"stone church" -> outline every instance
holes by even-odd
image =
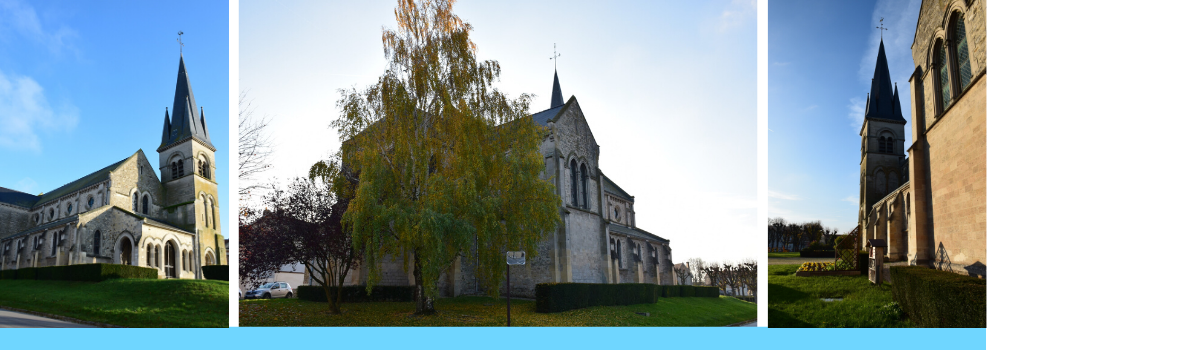
[[[219,221],[218,186],[213,177],[216,171],[215,146],[211,143],[203,109],[198,110],[182,55],[179,64],[173,107],[165,113],[157,169],[140,150],[103,168],[46,193],[35,195],[0,187],[0,269],[99,263],[134,265],[158,269],[160,278],[203,278],[200,266],[225,264],[226,251]]]
[[[887,246],[886,265],[918,265],[986,278],[986,196],[987,192],[986,169],[986,0],[924,0],[921,5],[916,32],[911,52],[915,68],[908,80],[911,92],[912,146],[903,151],[905,120],[901,112],[897,90],[888,71],[883,43],[879,47],[875,71],[861,131],[860,190],[858,221],[862,238],[886,240]]]
[[[636,226],[635,198],[602,172],[599,161],[600,150],[579,101],[573,96],[564,102],[558,76],[555,71],[549,108],[531,115],[534,121],[545,128],[545,136],[540,146],[545,162],[542,178],[555,184],[561,199],[559,211],[563,224],[539,243],[536,256],[528,259],[525,266],[514,266],[511,271],[512,295],[533,298],[535,284],[558,282],[594,283],[650,283],[668,285],[676,284],[669,241]],[[474,266],[470,260],[459,257],[451,267],[439,277],[438,288],[441,297],[484,293],[472,273]],[[414,280],[411,260],[406,271],[400,261],[384,262],[379,285],[412,285]],[[366,283],[367,272],[361,268],[351,272],[346,281],[347,285]],[[304,280],[309,284],[313,283],[307,275]]]

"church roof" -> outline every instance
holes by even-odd
[[[551,99],[551,108],[560,106],[564,104],[563,99],[563,95],[560,88],[559,79],[557,75],[557,71],[555,70],[553,82],[552,92]]]
[[[57,199],[100,182],[107,180],[110,173],[121,165],[131,160],[135,160],[142,151],[138,150],[135,154],[55,189],[38,196],[27,194],[17,191],[4,188],[0,188],[0,202],[11,204],[26,208],[33,208]]]
[[[892,82],[887,64],[886,54],[882,40],[880,41],[875,70],[868,99],[865,113],[865,117],[869,118],[905,121],[902,115],[898,97],[898,91],[895,89],[887,89],[887,83]]]
[[[602,175],[605,192],[607,192],[617,196],[618,197],[630,201],[634,201],[633,197],[626,192],[619,186],[614,183],[609,177]]]
[[[7,236],[0,237],[0,239],[6,239],[19,237],[39,232],[77,220],[79,213],[69,215],[56,220],[47,222],[25,230],[23,230]]]
[[[179,142],[192,138],[214,149],[209,137],[205,119],[202,110],[198,111],[197,106],[183,59],[181,55],[173,104],[170,120],[164,122],[162,143],[157,150],[161,151]]]
[[[660,237],[644,230],[639,229],[635,227],[629,227],[611,222],[608,226],[611,231],[645,240],[664,243],[668,243],[669,240]]]
[[[540,125],[545,126],[551,121],[555,120],[561,112],[565,110],[568,105],[577,104],[577,99],[573,96],[565,103],[533,114],[531,116],[534,121]]]

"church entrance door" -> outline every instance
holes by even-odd
[[[132,255],[132,245],[128,238],[123,238],[121,242],[120,251],[120,263],[126,265],[131,265]]]

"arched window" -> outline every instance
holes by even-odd
[[[54,220],[55,216],[55,209],[53,208],[52,207],[49,211],[48,221],[50,221]]]
[[[204,265],[213,265],[217,262],[215,262],[215,257],[211,251],[207,251],[205,255],[204,261]]]
[[[138,200],[138,196],[137,192],[134,192],[132,196],[132,200],[133,212],[137,213],[138,211],[139,213]]]
[[[578,206],[578,171],[577,164],[575,160],[571,160],[569,164],[570,169],[571,191],[571,202],[572,206]]]
[[[588,183],[588,178],[589,178],[587,165],[582,163],[580,165],[580,185],[582,196],[582,208],[586,209],[589,208]]]
[[[100,250],[100,246],[101,234],[99,230],[94,231],[93,240],[93,255],[99,255]]]
[[[956,64],[958,81],[955,87],[956,95],[960,94],[967,86],[971,81],[972,75],[969,57],[969,52],[968,41],[966,39],[964,19],[961,13],[955,13],[950,23],[952,27],[948,32],[951,37],[949,38],[950,44],[949,46],[950,50],[949,56],[953,59]]]
[[[144,214],[148,214],[149,212],[149,195],[147,194],[143,194],[142,201],[142,213]]]
[[[945,51],[940,40],[935,44],[935,48],[932,53],[934,56],[934,71],[937,76],[935,80],[935,92],[937,92],[937,114],[941,114],[950,103],[952,97],[951,92],[951,87],[950,76],[946,65],[945,56]]]
[[[176,161],[177,166],[179,170],[178,171],[178,176],[180,177],[184,176],[185,172],[183,160],[181,159]]]
[[[87,202],[87,208],[85,209],[89,210],[94,206],[95,200],[93,196],[89,196]]]

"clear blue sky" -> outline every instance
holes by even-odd
[[[914,69],[910,50],[920,4],[917,0],[884,0],[877,3],[861,1],[771,1],[769,10],[768,131],[768,216],[799,222],[818,220],[843,232],[851,230],[856,224],[860,147],[859,129],[862,124],[865,102],[874,70],[880,40],[879,17],[885,17],[883,38],[892,80],[898,85],[904,119],[912,121],[907,79]],[[906,147],[912,143],[910,125],[906,125]]]
[[[475,27],[471,35],[481,59],[497,60],[503,69],[499,88],[511,94],[534,93],[533,112],[548,108],[554,69],[551,57],[555,44],[562,55],[557,66],[564,97],[576,96],[601,149],[599,168],[636,198],[637,226],[670,240],[676,262],[695,256],[710,260],[737,260],[756,257],[761,249],[760,228],[756,221],[756,10],[753,0],[667,1],[617,1],[459,1],[454,12]],[[337,150],[337,134],[327,126],[337,115],[338,88],[366,87],[385,71],[380,28],[396,26],[392,12],[396,1],[335,3],[321,2],[242,1],[240,5],[239,88],[253,98],[256,112],[272,119],[276,167],[256,181],[305,176],[310,165]]]
[[[195,98],[204,109],[211,140],[216,147],[217,182],[223,187],[220,193],[221,220],[229,232],[229,157],[228,5],[223,2],[187,2],[135,1],[103,2],[28,1],[0,0],[0,186],[35,194],[47,192],[143,150],[151,164],[158,165],[164,109],[172,106],[180,53],[176,32],[185,31],[183,52]]]

